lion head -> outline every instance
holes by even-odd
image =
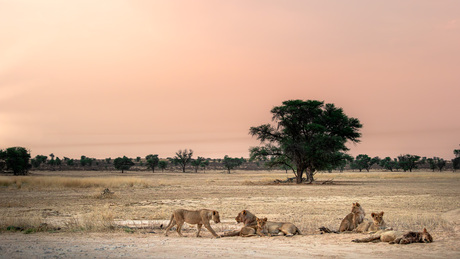
[[[213,212],[212,210],[212,220],[216,223],[220,223],[220,216],[218,211],[214,210]]]
[[[256,219],[255,215],[248,211],[248,210],[244,210],[240,212],[235,219],[237,223],[243,223],[246,225],[253,223],[255,223]]]
[[[421,234],[421,242],[428,243],[434,242],[433,241],[433,239],[431,235],[427,232],[426,228],[424,228]]]
[[[384,222],[383,217],[384,213],[383,211],[379,213],[371,213],[371,215],[373,219],[374,224],[378,226],[382,225]]]
[[[263,219],[257,218],[256,217],[257,223],[257,227],[259,230],[263,230],[263,229],[265,226],[267,222],[267,218],[261,218]]]

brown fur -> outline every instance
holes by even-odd
[[[427,231],[425,227],[422,232],[410,232],[404,233],[399,231],[385,230],[381,230],[374,234],[368,237],[360,239],[355,239],[351,242],[359,242],[357,243],[366,242],[387,242],[391,244],[399,244],[422,243],[430,243],[434,241],[432,237]]]
[[[401,237],[396,238],[394,241],[390,242],[390,244],[401,244],[420,243],[429,243],[433,242],[433,238],[427,231],[425,227],[422,232],[408,232]]]
[[[302,235],[301,234],[301,233],[297,227],[293,224],[288,222],[271,222],[267,221],[267,217],[262,219],[257,218],[257,233],[260,235],[267,235],[272,236],[273,234],[277,235],[282,234],[288,236],[292,236],[296,234]]]
[[[257,226],[257,217],[249,211],[247,210],[243,210],[237,215],[235,219],[237,223],[242,223],[245,225],[238,231],[231,231],[221,235],[221,237],[236,236],[242,236],[244,237],[253,236],[256,234]]]
[[[202,225],[211,232],[214,237],[219,237],[211,227],[209,221],[212,219],[216,223],[220,223],[220,217],[218,211],[214,210],[203,209],[194,211],[182,209],[179,209],[174,211],[171,217],[170,221],[167,227],[166,226],[165,236],[167,236],[168,232],[173,226],[177,224],[176,232],[182,237],[181,229],[184,223],[193,224],[197,224],[198,231],[196,235],[198,238],[200,233]]]
[[[379,213],[371,213],[372,218],[374,222],[366,221],[365,221],[358,225],[358,227],[353,231],[360,233],[368,233],[377,232],[377,231],[382,229],[386,229],[386,224],[383,218],[384,213],[383,211]]]
[[[357,202],[353,203],[351,213],[348,214],[342,221],[339,228],[339,232],[350,231],[354,230],[359,224],[363,222],[365,214],[365,213],[361,205]]]

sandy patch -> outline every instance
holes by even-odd
[[[199,238],[193,237],[194,233],[186,231],[186,237],[182,238],[172,235],[165,237],[161,234],[93,233],[59,233],[55,234],[43,233],[35,234],[7,233],[1,235],[0,246],[1,258],[126,258],[214,258],[218,257],[231,258],[249,257],[254,258],[332,258],[459,258],[458,235],[455,239],[441,238],[430,244],[392,245],[385,243],[357,244],[349,241],[355,238],[363,236],[359,234],[332,234],[295,236],[290,238],[284,237],[254,237],[248,238],[234,237],[214,239],[210,237],[210,233],[204,230],[203,237]]]

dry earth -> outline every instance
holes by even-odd
[[[143,185],[129,184],[129,186],[109,184],[114,196],[107,199],[96,198],[102,187],[63,187],[56,186],[40,187],[24,184],[19,188],[8,186],[0,188],[0,220],[7,221],[14,217],[35,217],[39,215],[40,221],[64,228],[56,233],[42,232],[28,234],[4,231],[0,235],[0,258],[178,258],[182,257],[191,258],[231,257],[276,258],[324,257],[329,258],[460,258],[460,174],[419,172],[410,174],[396,173],[351,173],[318,175],[319,182],[333,178],[334,185],[271,185],[272,179],[286,179],[284,172],[237,172],[230,175],[214,172],[203,174],[160,173],[154,175],[143,172],[124,175],[118,173],[84,172],[86,178],[91,177],[121,178],[134,177],[148,183]],[[233,219],[240,210],[248,209],[257,215],[267,217],[272,220],[291,221],[298,226],[305,235],[290,237],[231,237],[215,239],[204,229],[200,238],[194,237],[196,230],[193,226],[186,226],[183,232],[186,237],[180,238],[173,230],[167,238],[159,227],[168,221],[171,212],[177,208],[205,208],[217,209],[221,212],[222,223],[211,225],[219,233],[240,228]],[[428,244],[390,245],[386,243],[351,243],[352,238],[361,238],[365,234],[320,234],[317,229],[321,226],[337,229],[341,219],[349,212],[352,202],[361,202],[369,217],[371,211],[385,211],[385,218],[388,224],[396,229],[420,231],[424,226],[432,233],[435,242]],[[111,230],[98,229],[86,230],[65,229],[73,226],[67,222],[97,221],[100,215],[111,215],[111,222],[117,225],[128,225],[137,229]],[[48,177],[56,172],[34,172],[34,177]],[[72,177],[83,177],[81,172],[66,173],[58,173]]]

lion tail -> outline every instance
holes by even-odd
[[[321,234],[326,233],[338,233],[337,231],[331,230],[329,228],[322,226],[324,227],[320,227],[319,229],[321,232]]]
[[[166,227],[164,228],[167,228],[171,226],[172,223],[173,225],[174,219],[174,214],[172,214],[170,220],[170,221]]]

